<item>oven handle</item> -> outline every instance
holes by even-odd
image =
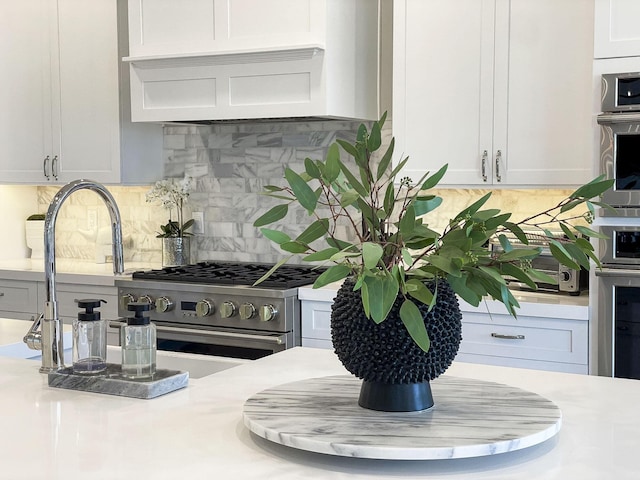
[[[214,338],[229,338],[249,340],[271,343],[278,345],[282,345],[286,343],[286,335],[273,336],[265,335],[257,335],[229,332],[193,329],[156,325],[157,332],[191,334],[201,336],[206,336]],[[119,328],[127,324],[126,323],[114,321],[110,321],[108,325],[112,328]]]
[[[604,268],[595,271],[595,275],[601,277],[617,277],[630,278],[628,277],[636,278],[640,278],[640,269],[633,269],[611,268]]]

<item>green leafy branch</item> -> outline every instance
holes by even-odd
[[[299,173],[287,168],[284,174],[287,186],[266,186],[264,194],[285,202],[273,207],[253,223],[264,235],[292,255],[302,255],[302,260],[332,265],[314,282],[315,289],[351,276],[356,279],[355,289],[360,290],[363,308],[367,316],[377,323],[385,320],[398,296],[402,296],[401,319],[414,340],[426,352],[430,343],[417,303],[433,306],[437,298],[437,289],[433,294],[424,283],[440,278],[445,278],[459,296],[473,305],[478,305],[483,297],[489,296],[503,303],[513,316],[518,303],[507,287],[506,277],[515,278],[534,289],[537,281],[555,283],[548,275],[531,267],[531,260],[542,253],[540,247],[514,248],[509,239],[514,237],[524,244],[530,245],[524,230],[536,229],[560,263],[571,268],[589,268],[591,261],[600,265],[588,238],[601,236],[598,232],[575,221],[589,223],[595,215],[595,207],[609,207],[594,200],[612,185],[612,181],[600,177],[582,186],[556,205],[518,222],[510,221],[511,214],[492,208],[483,208],[490,197],[488,193],[452,217],[442,233],[434,231],[424,222],[428,215],[442,204],[442,198],[428,192],[436,187],[446,173],[447,165],[432,173],[426,173],[416,184],[406,178],[395,181],[409,157],[391,166],[395,143],[393,138],[379,159],[374,155],[382,146],[381,132],[386,118],[386,114],[368,130],[363,124],[359,127],[354,144],[340,139],[330,146],[324,160],[305,159],[303,172]],[[293,238],[283,231],[265,227],[286,218],[290,205],[301,205],[314,220],[301,234]],[[339,238],[337,225],[342,221],[347,223],[355,233],[355,241]],[[498,254],[487,247],[491,240],[499,242],[502,248]],[[287,261],[288,256],[272,268],[257,284]],[[349,163],[342,162],[340,148],[352,159]],[[587,214],[575,214],[577,207],[586,207]],[[552,224],[564,234],[560,236],[549,229]]]

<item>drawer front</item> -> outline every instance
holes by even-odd
[[[5,280],[0,280],[0,310],[11,312],[19,312],[26,313],[30,315],[35,315],[38,311],[40,307],[37,298],[37,282]]]
[[[588,322],[579,320],[549,319],[526,317],[494,316],[493,319],[486,315],[467,313],[463,315],[462,341],[460,353],[517,359],[579,364],[588,365]]]
[[[57,284],[56,288],[58,308],[58,315],[66,320],[72,320],[76,318],[79,311],[75,299],[103,299],[108,303],[100,305],[101,319],[114,320],[118,318],[117,306],[117,288],[114,286],[98,286],[67,284]]]
[[[301,335],[303,339],[308,338],[322,340],[331,341],[331,331],[330,327],[331,313],[331,302],[310,301],[302,301],[301,304],[302,319],[301,317],[302,324]]]

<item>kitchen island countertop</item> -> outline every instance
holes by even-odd
[[[298,347],[199,379],[191,379],[187,388],[152,400],[144,400],[50,388],[45,375],[38,373],[39,361],[0,357],[0,428],[4,433],[0,438],[0,463],[3,478],[34,480],[44,478],[75,479],[168,478],[299,479],[445,478],[458,479],[637,479],[636,455],[640,432],[640,422],[636,407],[640,398],[640,382],[636,381],[459,363],[455,363],[445,374],[504,383],[535,392],[555,402],[562,409],[563,425],[559,434],[543,444],[519,451],[480,458],[428,461],[384,461],[337,457],[300,451],[271,443],[250,433],[243,424],[242,411],[244,402],[254,394],[270,387],[307,378],[347,374],[331,351]]]

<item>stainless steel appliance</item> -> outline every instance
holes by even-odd
[[[599,277],[598,288],[599,292],[598,355],[598,375],[640,379],[640,271],[634,268],[606,267],[595,273]]]
[[[207,261],[182,267],[170,267],[159,270],[135,272],[130,279],[116,279],[120,301],[119,317],[128,317],[127,304],[131,301],[145,301],[155,304],[150,316],[157,327],[158,349],[248,359],[255,359],[301,344],[300,321],[300,303],[298,299],[298,287],[311,284],[325,270],[303,265],[283,265],[268,279],[256,287],[251,286],[270,269],[273,265],[245,263]],[[116,329],[122,325],[118,322],[112,322],[111,328]]]
[[[597,119],[601,131],[600,154],[600,171],[610,179],[616,179],[613,188],[603,194],[603,201],[619,209],[617,215],[628,216],[637,216],[640,208],[640,161],[638,161],[640,149],[640,73],[630,73],[608,74],[602,76],[602,112]],[[603,215],[609,214],[606,210],[602,210]]]
[[[532,248],[539,247],[541,250],[541,254],[531,261],[531,266],[536,269],[548,275],[555,280],[555,283],[536,282],[537,290],[555,293],[568,293],[572,295],[580,295],[581,292],[588,290],[588,272],[584,270],[573,269],[561,264],[552,254],[549,247],[549,239],[546,237],[535,232],[525,232],[529,245],[523,243],[512,234],[507,235],[511,244],[515,248]],[[508,283],[510,288],[529,289],[527,285],[511,277],[505,277]],[[490,244],[490,248],[492,252],[500,252],[503,250],[498,240],[492,240]],[[551,232],[559,239],[564,238],[561,232]]]
[[[602,112],[598,117],[601,133],[600,170],[607,178],[615,180],[613,187],[602,196],[603,200],[615,208],[614,212],[602,209],[601,215],[609,218],[603,220],[600,230],[608,237],[599,241],[599,253],[603,268],[596,271],[598,298],[598,375],[640,379],[640,73],[629,73],[607,74],[602,76]]]

